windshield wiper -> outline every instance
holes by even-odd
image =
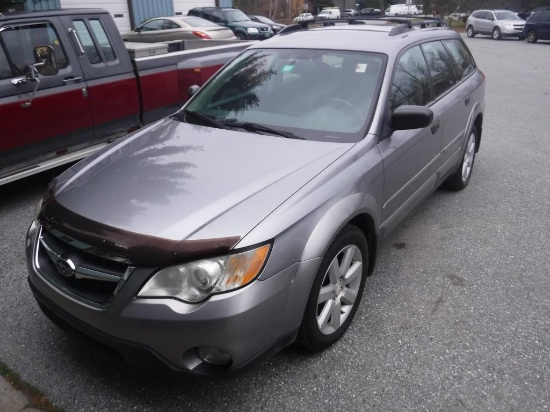
[[[199,112],[191,111],[187,109],[184,109],[183,112],[188,116],[194,117],[208,124],[221,129],[229,129],[229,127],[228,126],[212,117],[206,115]]]
[[[241,122],[234,120],[225,120],[223,123],[227,126],[241,128],[248,131],[258,133],[267,133],[288,138],[294,139],[305,140],[305,138],[296,135],[290,132],[277,129],[266,126],[260,124],[248,122]]]

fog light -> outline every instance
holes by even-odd
[[[204,361],[210,364],[219,366],[223,366],[227,365],[231,363],[231,357],[229,353],[221,349],[215,347],[209,346],[202,346],[197,349],[197,355]]]

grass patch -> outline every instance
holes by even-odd
[[[28,406],[44,412],[63,412],[63,410],[53,405],[45,395],[35,388],[21,380],[19,375],[8,368],[4,363],[0,362],[0,375],[15,389],[25,394],[28,398],[30,403]]]

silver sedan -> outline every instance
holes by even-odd
[[[181,17],[160,17],[151,19],[145,22],[131,32],[122,33],[122,37],[124,41],[153,43],[159,42],[179,40],[220,39],[237,39],[230,29],[211,22],[202,18],[191,16],[183,16]]]

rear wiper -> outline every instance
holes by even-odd
[[[182,110],[187,116],[191,116],[203,121],[204,122],[215,127],[222,129],[229,129],[229,127],[228,126],[212,117],[206,115],[199,112],[191,111],[187,109]]]
[[[261,133],[267,133],[288,138],[304,140],[306,139],[296,135],[290,132],[268,127],[264,125],[255,123],[247,122],[240,122],[232,120],[227,120],[223,122],[227,126],[241,128],[248,131],[252,132]]]

